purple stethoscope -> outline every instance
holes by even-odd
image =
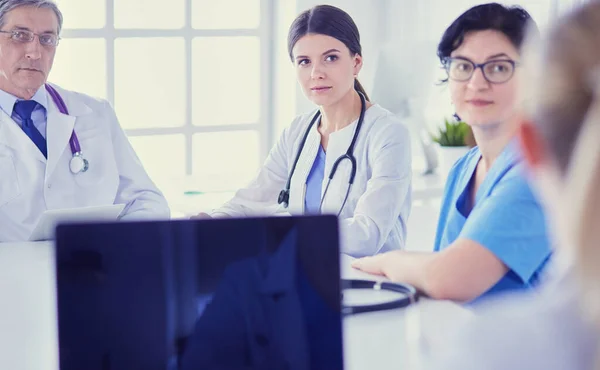
[[[72,157],[69,164],[70,170],[73,174],[77,174],[85,172],[89,169],[89,164],[88,160],[83,157],[79,141],[74,130],[73,129],[69,142],[72,154]],[[68,111],[64,101],[57,91],[53,87],[48,84],[45,84],[45,88],[58,108],[61,113],[68,115]]]

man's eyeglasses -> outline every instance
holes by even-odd
[[[10,38],[14,41],[20,43],[27,43],[32,42],[35,38],[37,36],[41,45],[51,47],[56,47],[58,44],[60,39],[58,35],[50,33],[37,34],[33,32],[26,30],[13,30],[11,31],[0,31],[2,33],[10,34]]]
[[[481,69],[484,77],[488,82],[496,84],[504,83],[511,79],[514,74],[515,69],[518,63],[512,60],[491,60],[484,63],[478,64],[464,58],[447,58],[444,63],[444,66],[448,74],[449,79],[461,82],[469,81],[477,68]]]

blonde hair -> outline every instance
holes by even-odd
[[[600,1],[592,1],[563,18],[550,29],[537,55],[538,60],[530,70],[531,74],[526,98],[530,104],[530,114],[546,142],[546,146],[558,165],[565,179],[566,189],[562,220],[566,222],[564,239],[573,244],[575,265],[582,289],[581,302],[586,315],[600,331],[600,42]]]

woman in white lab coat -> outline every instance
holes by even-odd
[[[530,103],[527,119],[520,128],[520,143],[540,196],[544,202],[559,250],[551,279],[538,295],[507,296],[487,303],[469,325],[458,328],[456,336],[446,339],[443,346],[429,349],[435,364],[426,365],[426,369],[523,369],[568,370],[600,369],[600,187],[600,65],[600,2],[594,0],[562,19],[552,27],[539,50],[526,59],[527,75],[532,77],[525,89],[526,101]]]
[[[168,218],[170,213],[165,199],[147,175],[118,122],[113,110],[107,102],[45,84],[52,65],[62,23],[62,15],[54,3],[42,0],[11,0],[0,3],[0,17],[3,21],[0,42],[2,53],[0,63],[0,242],[28,240],[42,214],[47,210],[123,204],[122,219]]]
[[[339,214],[342,251],[356,257],[364,256],[405,247],[406,223],[410,208],[411,178],[411,156],[409,133],[405,126],[387,110],[370,102],[356,78],[362,66],[361,46],[358,29],[349,15],[337,7],[322,5],[303,12],[292,23],[288,37],[288,51],[297,73],[297,79],[305,94],[319,109],[296,118],[280,137],[257,176],[246,188],[240,189],[232,199],[220,208],[211,213],[211,217],[269,215],[285,209],[292,214]],[[352,159],[337,160],[350,151],[355,161],[355,175],[353,185],[349,185],[353,170]],[[336,171],[329,182],[334,167]],[[199,217],[209,216],[201,213]]]

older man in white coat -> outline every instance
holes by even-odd
[[[148,176],[118,122],[114,111],[108,102],[70,91],[46,83],[54,58],[62,25],[62,14],[52,0],[0,0],[0,242],[27,240],[45,210],[124,204],[121,219],[153,219],[168,218],[170,213],[166,200]]]

